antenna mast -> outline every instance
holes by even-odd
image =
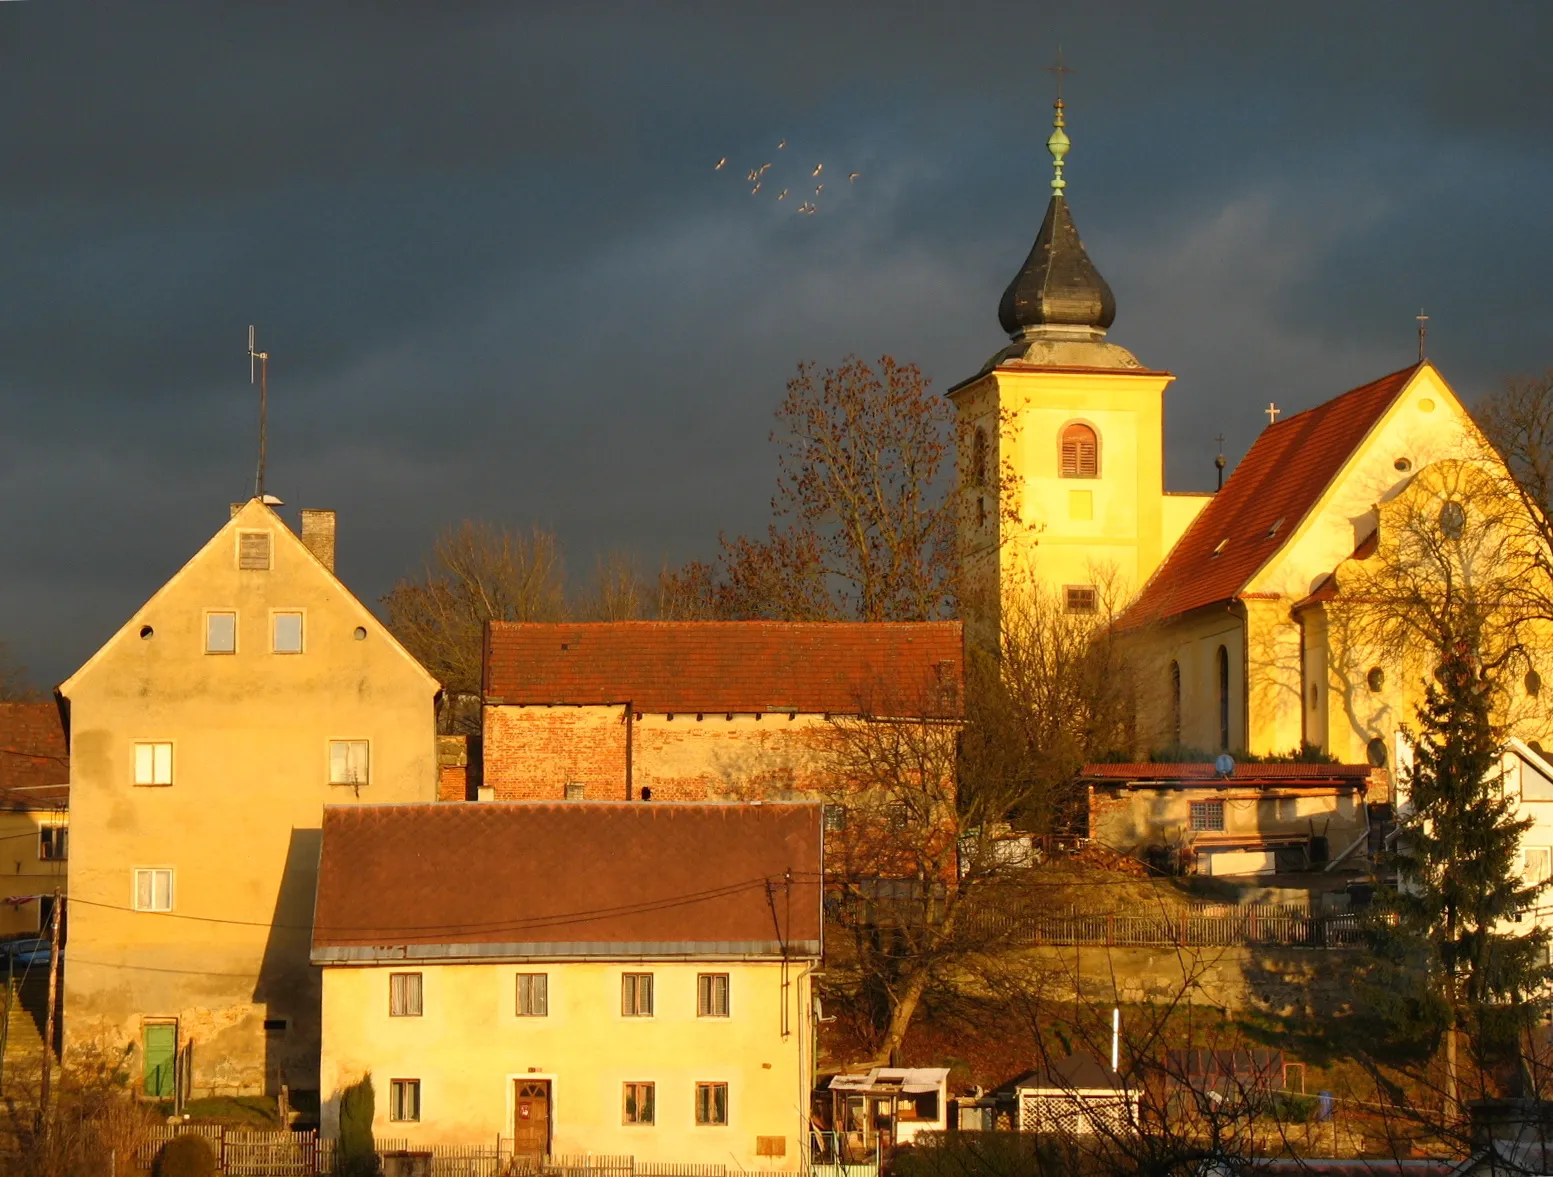
[[[250,324],[248,338],[248,352],[250,360],[250,385],[254,383],[257,369],[257,379],[260,391],[259,444],[255,491],[255,498],[263,499],[266,461],[267,419],[267,367],[268,353],[255,350],[255,327]]]

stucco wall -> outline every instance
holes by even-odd
[[[436,793],[433,681],[269,510],[251,502],[62,688],[71,708],[72,808],[69,947],[65,972],[66,1050],[139,1045],[144,1019],[177,1019],[180,1049],[191,1048],[193,1092],[249,1093],[317,1085],[319,978],[307,961],[323,805],[433,800]],[[370,740],[370,782],[359,787],[329,785],[329,741]],[[173,742],[173,784],[146,788],[133,784],[133,744],[140,739]],[[174,870],[173,911],[134,911],[134,868]],[[270,529],[275,535],[270,571],[237,571],[234,527]],[[280,655],[270,651],[270,612],[273,608],[305,611],[305,653]],[[205,609],[238,611],[237,654],[204,654]],[[285,1020],[285,1029],[264,1030],[264,1020]]]
[[[0,811],[0,877],[0,897],[46,895],[67,889],[68,860],[40,859],[40,830],[45,826],[68,827],[68,815],[63,811]],[[0,904],[0,937],[43,931],[40,925],[41,903],[34,899],[17,905]]]
[[[324,970],[323,1133],[337,1131],[339,1093],[370,1071],[374,1080],[377,1137],[408,1139],[412,1145],[480,1143],[513,1136],[514,1082],[532,1077],[551,1082],[552,1153],[631,1154],[642,1160],[736,1165],[745,1169],[797,1170],[812,1066],[809,980],[803,964],[788,965],[786,988],[779,963],[538,963],[329,967]],[[423,978],[423,1016],[389,1017],[389,975],[397,971],[419,971]],[[729,1018],[696,1017],[697,975],[701,971],[730,973]],[[728,1083],[728,1126],[697,1126],[693,1095],[697,1082]],[[621,1016],[622,972],[654,974],[654,1017]],[[652,1126],[623,1124],[623,1085],[627,1082],[653,1082],[656,1090],[657,1120]],[[547,972],[549,1014],[543,1018],[516,1016],[516,974]],[[421,1081],[421,1120],[415,1123],[390,1121],[389,1083],[395,1078]],[[756,1156],[756,1136],[783,1136],[785,1157]]]

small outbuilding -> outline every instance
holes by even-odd
[[[923,1131],[944,1131],[947,1127],[948,1068],[893,1068],[875,1067],[865,1073],[834,1075],[827,1086],[832,1094],[833,1125],[844,1138],[849,1156],[871,1151],[877,1144],[883,1148],[910,1143]]]
[[[1050,1063],[1012,1082],[1015,1100],[1017,1131],[1033,1133],[1058,1133],[1073,1136],[1135,1132],[1138,1119],[1138,1092],[1129,1087],[1120,1073],[1088,1055],[1076,1053]]]

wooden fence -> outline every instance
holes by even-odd
[[[591,1155],[530,1157],[514,1155],[513,1142],[505,1139],[482,1145],[412,1146],[406,1139],[376,1138],[373,1144],[380,1158],[388,1159],[397,1153],[430,1153],[433,1177],[728,1177],[726,1165],[639,1162],[632,1156]],[[135,1154],[138,1167],[148,1170],[160,1147],[175,1137],[193,1134],[207,1139],[216,1155],[218,1171],[232,1177],[319,1177],[334,1171],[334,1141],[319,1138],[315,1132],[255,1131],[207,1125],[165,1125],[152,1129],[150,1140]]]
[[[1016,913],[981,911],[975,920],[987,933],[1011,937],[1026,944],[1132,947],[1249,947],[1348,948],[1360,946],[1365,936],[1364,916],[1354,913],[1316,915],[1305,905],[1252,904],[1246,905],[1205,903],[1097,914],[1081,912],[1075,907],[1053,911]]]

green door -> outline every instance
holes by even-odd
[[[172,1098],[175,1093],[176,1025],[169,1023],[143,1025],[144,1095],[156,1098]]]

